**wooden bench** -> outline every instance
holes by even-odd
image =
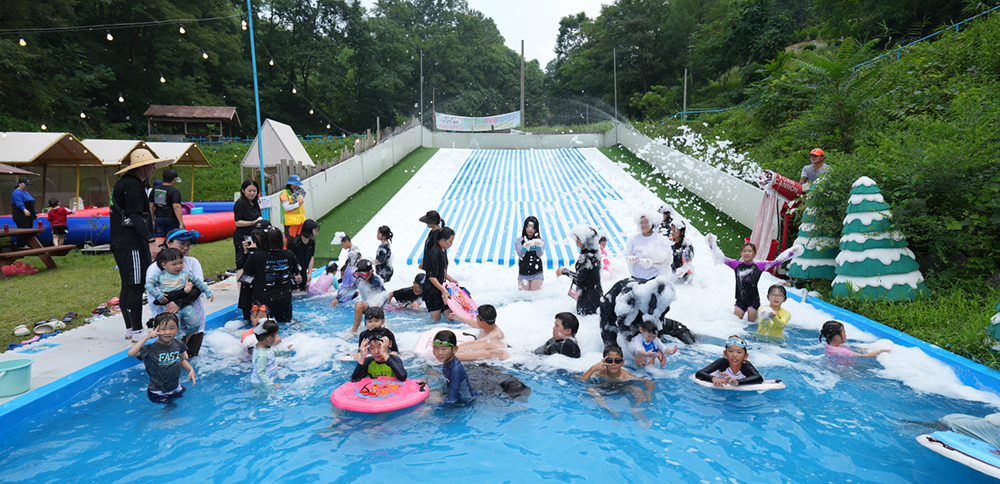
[[[65,256],[75,248],[75,245],[61,245],[56,246],[26,249],[12,251],[0,252],[0,266],[5,266],[14,263],[16,260],[24,257],[35,256],[39,257],[49,269],[54,269],[58,267],[52,257],[55,256]],[[6,277],[0,272],[0,280]]]

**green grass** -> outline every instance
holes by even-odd
[[[582,125],[569,125],[547,126],[535,126],[522,129],[527,133],[546,134],[560,134],[583,133],[605,133],[614,128],[614,124],[610,121],[605,121]]]
[[[620,145],[599,149],[612,161],[626,163],[625,171],[646,186],[662,200],[667,202],[703,234],[711,233],[717,235],[719,247],[731,257],[735,257],[745,237],[750,237],[750,230],[685,188],[679,183],[659,173],[653,173],[653,167]]]
[[[13,337],[13,328],[21,324],[27,324],[31,328],[34,322],[51,318],[61,319],[68,311],[80,313],[67,329],[83,325],[85,319],[91,317],[91,311],[100,304],[118,296],[120,291],[120,281],[113,256],[109,254],[85,255],[77,250],[64,257],[55,257],[58,269],[47,269],[38,258],[30,257],[21,260],[38,268],[40,272],[29,276],[15,276],[0,281],[0,346],[4,351],[8,344],[20,342],[28,337]],[[234,266],[234,253],[231,239],[195,245],[189,254],[201,262],[206,278],[219,280],[217,275]]]
[[[420,147],[405,157],[397,164],[343,202],[319,220],[320,230],[318,240],[331,241],[336,232],[341,231],[353,237],[412,177],[437,151],[437,149]],[[315,254],[317,267],[340,256],[341,246],[326,243],[318,243]]]

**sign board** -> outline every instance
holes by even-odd
[[[509,113],[486,117],[466,117],[447,114],[437,113],[435,117],[436,129],[443,131],[472,132],[485,132],[505,130],[517,127],[521,124],[521,111],[517,111]]]

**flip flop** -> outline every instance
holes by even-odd
[[[20,337],[27,336],[31,334],[31,332],[27,327],[27,325],[20,325],[15,327],[13,331],[15,336]]]
[[[120,297],[112,297],[107,303],[108,306],[118,305],[120,301],[119,298]]]
[[[72,322],[75,317],[77,316],[77,312],[67,312],[64,316],[62,320],[64,323],[68,323]]]

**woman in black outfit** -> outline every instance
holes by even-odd
[[[293,285],[301,280],[298,262],[294,252],[283,248],[284,238],[281,231],[272,226],[264,229],[260,234],[261,247],[249,256],[244,267],[244,277],[252,278],[253,300],[267,306],[275,320],[280,323],[290,322],[292,318],[292,295]]]
[[[259,204],[259,186],[255,181],[247,179],[241,184],[241,197],[234,203],[233,210],[236,228],[234,234],[235,261],[237,271],[242,270],[247,258],[246,243],[254,228],[254,222],[261,218],[262,213]]]

